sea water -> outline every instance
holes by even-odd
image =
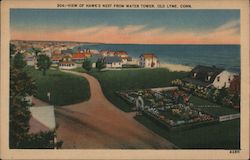
[[[128,52],[129,56],[133,58],[139,58],[140,55],[144,53],[153,53],[158,56],[161,64],[168,63],[175,64],[179,64],[193,67],[199,65],[214,66],[231,70],[238,72],[240,71],[240,45],[165,45],[131,44],[86,44],[86,45],[79,46],[84,49],[88,48],[94,50],[107,50],[120,51],[122,50]]]

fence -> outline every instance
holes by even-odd
[[[240,118],[240,113],[236,113],[238,114],[233,114],[221,116],[220,115],[219,120],[220,122],[225,121],[236,119]]]

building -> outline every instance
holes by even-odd
[[[72,61],[72,57],[69,55],[65,55],[59,63],[59,69],[63,69],[67,70],[76,68],[77,67],[76,63]]]
[[[147,68],[155,68],[160,66],[160,63],[156,55],[152,53],[147,53],[140,55],[139,59],[140,57],[139,63],[140,67]]]
[[[87,55],[83,53],[76,53],[72,54],[72,60],[77,63],[83,63],[84,59],[88,58],[87,57]]]
[[[52,62],[52,66],[58,66],[59,62],[62,60],[63,56],[64,55],[58,54],[54,54],[56,55],[52,55],[51,60]]]
[[[206,66],[198,65],[190,72],[189,76],[183,79],[184,82],[186,83],[190,83],[197,86],[202,87],[206,87],[204,88],[210,87],[214,87],[218,89],[220,89],[224,87],[228,88],[230,86],[230,82],[233,80],[236,73],[233,73],[225,70],[221,68],[218,68],[214,66],[210,67]]]
[[[108,56],[103,58],[103,62],[104,62],[107,68],[121,68],[122,66],[122,61],[121,57],[115,56]]]

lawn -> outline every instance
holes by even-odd
[[[91,72],[92,75],[98,79],[102,87],[103,91],[105,95],[114,105],[118,107],[122,110],[126,112],[132,111],[131,110],[131,105],[127,103],[117,95],[116,94],[115,92],[118,91],[124,90],[153,88],[162,87],[166,87],[171,85],[170,82],[175,79],[180,78],[181,78],[187,75],[187,73],[183,72],[171,72],[166,69],[162,68],[159,68],[155,69],[146,69],[124,70],[116,70],[101,72]]]
[[[180,148],[185,149],[239,149],[240,145],[239,143],[240,141],[240,121],[239,119],[228,121],[206,126],[193,129],[177,131],[169,131],[155,122],[144,116],[137,116],[135,119],[154,132],[170,141]]]
[[[190,102],[194,104],[194,105],[198,107],[197,108],[201,109],[207,113],[215,116],[220,116],[224,115],[233,114],[239,113],[239,110],[232,108],[223,107],[217,104],[211,102],[207,100],[194,96],[193,95],[190,99]]]
[[[31,77],[35,80],[37,88],[37,92],[35,96],[36,97],[40,99],[56,106],[60,106],[65,105],[77,103],[83,101],[88,100],[90,96],[89,84],[87,80],[82,77],[62,72],[58,70],[49,70],[46,72],[46,76],[43,76],[41,71],[40,73],[40,71],[30,67],[26,67],[25,70]],[[47,95],[49,91],[51,96],[50,102]]]

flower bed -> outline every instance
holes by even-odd
[[[177,127],[185,125],[194,124],[205,124],[202,122],[212,122],[217,121],[217,117],[211,115],[203,112],[201,110],[197,110],[193,104],[189,103],[189,95],[185,92],[181,90],[168,90],[154,91],[150,89],[145,90],[134,90],[117,92],[121,97],[129,103],[135,106],[137,105],[137,99],[142,99],[144,104],[140,107],[136,107],[135,110],[141,111],[145,114],[158,121],[159,121],[169,128]]]

